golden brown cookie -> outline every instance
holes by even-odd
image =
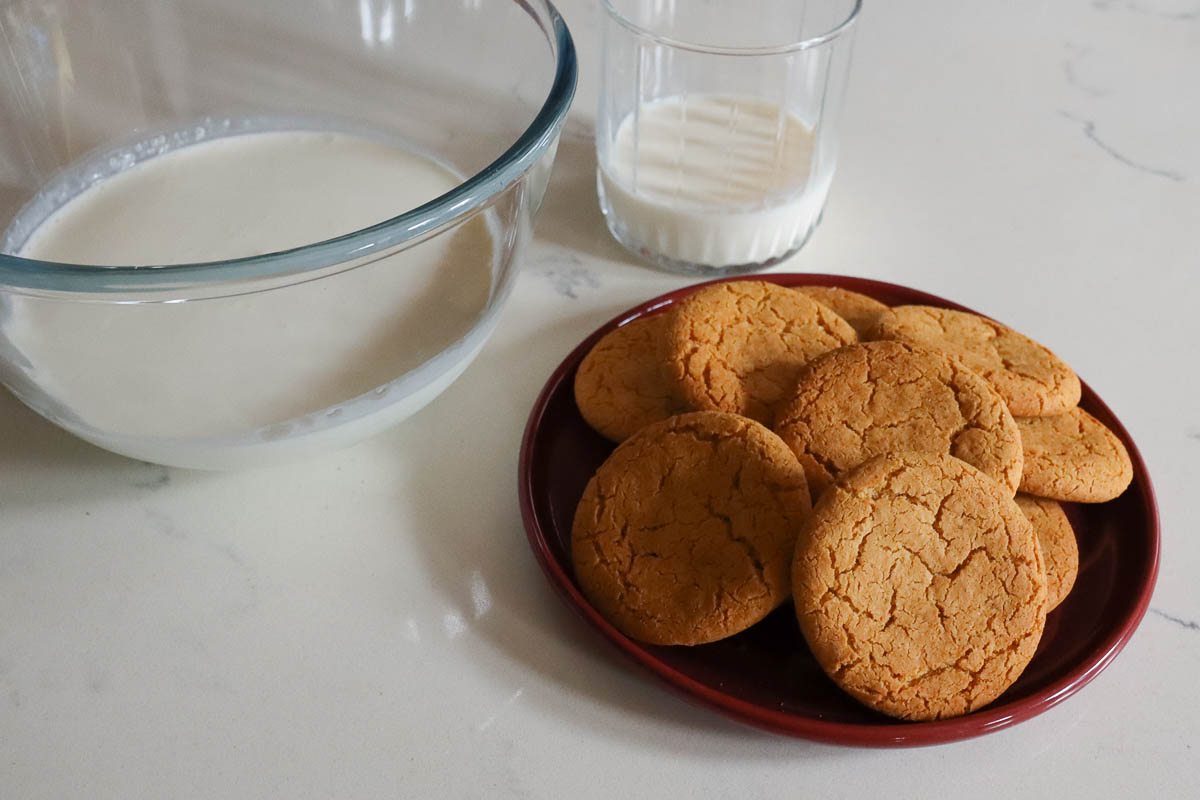
[[[850,346],[817,357],[801,374],[793,399],[780,410],[774,429],[799,457],[815,498],[840,474],[875,456],[907,451],[951,454],[975,466],[1015,494],[1022,472],[1022,447],[1016,424],[1001,397],[980,376],[938,351],[895,341],[879,341]]]
[[[898,340],[940,348],[963,359],[968,366],[990,382],[1005,400],[1014,416],[1040,416],[1064,413],[1080,401],[1081,383],[1069,366],[1044,346],[1004,325],[975,314],[929,306],[910,305],[895,307],[893,319],[880,321],[877,338]]]
[[[802,469],[789,449],[771,431],[747,418],[712,411],[684,414],[643,429],[616,448],[588,483],[576,511],[572,532],[572,556],[577,583],[594,607],[619,630],[636,639],[655,644],[699,644],[729,637],[760,620],[790,595],[790,566],[797,531],[811,508]]]
[[[797,616],[803,633],[818,663],[836,683],[865,705],[893,716],[911,720],[939,719],[968,713],[992,701],[1017,679],[1033,655],[1045,624],[1046,594],[1038,548],[1031,525],[1002,487],[974,468],[953,457],[910,453],[873,459],[840,479],[819,501],[798,537],[793,579]]]
[[[1129,485],[1133,478],[1132,464],[1126,448],[1113,432],[1085,411],[1076,407],[1067,413],[1050,417],[1016,418],[1024,449],[1024,463],[1020,491],[1041,497],[1073,502],[1105,502],[1120,496]]]
[[[894,316],[890,307],[866,295],[837,287],[831,286],[800,286],[798,290],[832,310],[844,319],[853,327],[861,341],[868,341],[874,338],[881,323]]]
[[[1047,611],[1052,610],[1058,606],[1071,590],[1077,576],[1079,564],[1079,553],[1074,531],[1061,505],[1056,501],[1019,493],[1014,499],[1022,512],[1031,523],[1041,549],[1045,569],[1047,590]]]
[[[761,281],[733,281],[704,286],[675,305],[669,314],[664,354],[668,377],[682,398],[692,409],[722,411],[744,415],[770,425],[777,404],[791,395],[799,369],[817,355],[858,340],[851,325],[824,306],[796,290]]]
[[[636,319],[610,332],[598,341],[581,362],[574,380],[575,400],[581,414],[590,426],[609,439],[620,442],[645,426],[686,410],[665,379],[660,358],[661,341],[665,330],[665,317],[660,315]]]

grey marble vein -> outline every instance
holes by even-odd
[[[193,536],[184,526],[177,524],[173,516],[155,508],[146,508],[142,511],[149,530],[159,535],[182,542],[189,542],[207,551],[218,558],[236,573],[240,574],[241,593],[227,597],[226,610],[236,614],[245,614],[255,609],[259,604],[259,575],[257,569],[250,563],[230,544],[204,536]]]
[[[146,465],[148,474],[133,481],[132,485],[137,488],[141,488],[153,490],[159,489],[169,484],[171,479],[170,473],[167,467],[147,463]]]
[[[1093,0],[1092,7],[1101,11],[1121,10],[1144,15],[1167,21],[1182,22],[1200,20],[1200,4],[1190,10],[1184,11],[1166,10],[1152,7],[1134,0]]]
[[[175,525],[173,518],[168,514],[156,509],[148,508],[143,510],[145,518],[150,530],[156,533],[172,539],[183,540],[188,539],[187,531]]]
[[[1149,611],[1183,628],[1191,630],[1200,630],[1200,624],[1192,620],[1187,620],[1167,613],[1157,608],[1151,607]]]
[[[208,541],[207,546],[216,553],[228,560],[241,575],[241,592],[239,596],[228,596],[227,610],[235,614],[246,614],[256,609],[260,604],[259,590],[260,586],[259,572],[255,566],[247,561],[231,544],[215,541]]]
[[[1115,160],[1127,166],[1148,174],[1178,182],[1182,182],[1186,180],[1184,175],[1175,171],[1147,165],[1130,158],[1099,137],[1096,132],[1096,123],[1076,116],[1068,112],[1059,110],[1062,116],[1080,125],[1085,136]]]
[[[1077,68],[1077,63],[1092,52],[1091,48],[1083,47],[1069,43],[1066,46],[1069,53],[1068,57],[1062,62],[1062,70],[1069,85],[1092,97],[1101,97],[1109,95],[1111,91],[1090,84],[1079,76]]]
[[[573,254],[549,256],[534,267],[536,272],[546,278],[557,293],[571,299],[578,299],[579,295],[577,290],[582,288],[599,289],[600,283],[593,273],[584,266],[582,260]]]

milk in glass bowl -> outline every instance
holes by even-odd
[[[124,455],[176,466],[222,468],[273,461],[360,440],[412,414],[449,385],[482,349],[512,282],[545,186],[576,78],[573,46],[564,24],[549,2],[408,0],[404,2],[332,3],[315,0],[61,0],[17,0],[1,8],[0,140],[0,380],[32,409],[86,440]]]

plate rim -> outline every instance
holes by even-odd
[[[970,714],[946,720],[876,724],[838,722],[771,709],[712,688],[673,668],[639,643],[622,634],[590,605],[562,564],[550,556],[550,545],[536,508],[532,482],[534,448],[550,401],[600,336],[633,320],[657,313],[704,286],[738,280],[763,280],[789,287],[804,285],[836,286],[875,297],[875,291],[899,291],[923,303],[975,313],[980,313],[954,301],[903,285],[866,278],[819,273],[782,272],[756,276],[727,277],[691,284],[649,299],[619,313],[583,339],[557,365],[538,394],[523,431],[518,460],[518,496],[526,536],[537,562],[562,600],[586,621],[596,633],[653,675],[658,682],[690,702],[715,711],[733,720],[773,733],[841,745],[881,747],[925,746],[967,739],[1004,729],[1047,711],[1082,689],[1102,672],[1124,648],[1146,615],[1157,579],[1161,547],[1161,532],[1157,501],[1144,459],[1122,422],[1084,381],[1081,403],[1102,411],[1127,449],[1134,467],[1134,479],[1146,500],[1145,513],[1149,535],[1149,566],[1132,610],[1074,670],[1029,696],[1013,699],[1001,705],[990,704]]]

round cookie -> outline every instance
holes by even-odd
[[[798,622],[816,660],[836,683],[861,702],[888,715],[910,720],[940,719],[968,713],[994,700],[1017,679],[1034,654],[1045,624],[1046,598],[1040,555],[1031,525],[1002,487],[966,463],[952,457],[908,453],[871,460],[842,478],[820,499],[799,536],[793,570],[793,582]]]
[[[1078,547],[1074,531],[1061,505],[1055,501],[1019,493],[1014,499],[1022,512],[1031,523],[1041,549],[1045,569],[1047,593],[1047,611],[1052,610],[1058,606],[1071,590],[1077,576],[1079,564]]]
[[[1004,325],[972,313],[929,306],[910,305],[895,307],[893,319],[880,321],[877,338],[898,340],[939,348],[963,359],[966,365],[990,382],[1005,400],[1014,416],[1040,416],[1064,413],[1080,401],[1081,386],[1078,378],[1069,366],[1044,346]]]
[[[1113,432],[1092,416],[1078,407],[1067,413],[1048,417],[1016,418],[1024,452],[1024,463],[1020,491],[1041,497],[1073,502],[1105,502],[1120,496],[1131,482],[1133,475],[1132,464],[1126,448]]]
[[[673,306],[663,347],[668,378],[689,408],[740,414],[770,425],[777,405],[791,394],[801,367],[819,354],[858,341],[852,326],[829,309],[796,290],[761,281],[731,281],[703,287]]]
[[[714,412],[684,414],[643,429],[616,448],[588,484],[577,507],[572,530],[572,556],[577,583],[594,607],[627,636],[649,643],[689,645],[715,641],[740,632],[762,619],[790,595],[790,568],[796,534],[811,507],[803,472],[789,449],[771,431],[747,418]]]
[[[877,341],[846,347],[817,357],[802,373],[793,398],[780,412],[774,429],[798,456],[815,497],[840,475],[874,456],[906,451],[950,454],[970,463],[1004,486],[1010,495],[1015,493],[1022,474],[1022,446],[1017,427],[1002,398],[980,376],[938,351],[894,341]]]
[[[574,382],[574,396],[581,415],[591,427],[609,439],[621,442],[643,427],[685,410],[663,375],[660,357],[661,341],[665,330],[666,318],[660,315],[636,319],[610,332],[600,339],[580,363]]]
[[[874,339],[879,326],[884,320],[893,318],[894,314],[889,306],[866,295],[837,287],[831,286],[801,286],[796,289],[832,310],[844,319],[853,327],[861,342]]]

